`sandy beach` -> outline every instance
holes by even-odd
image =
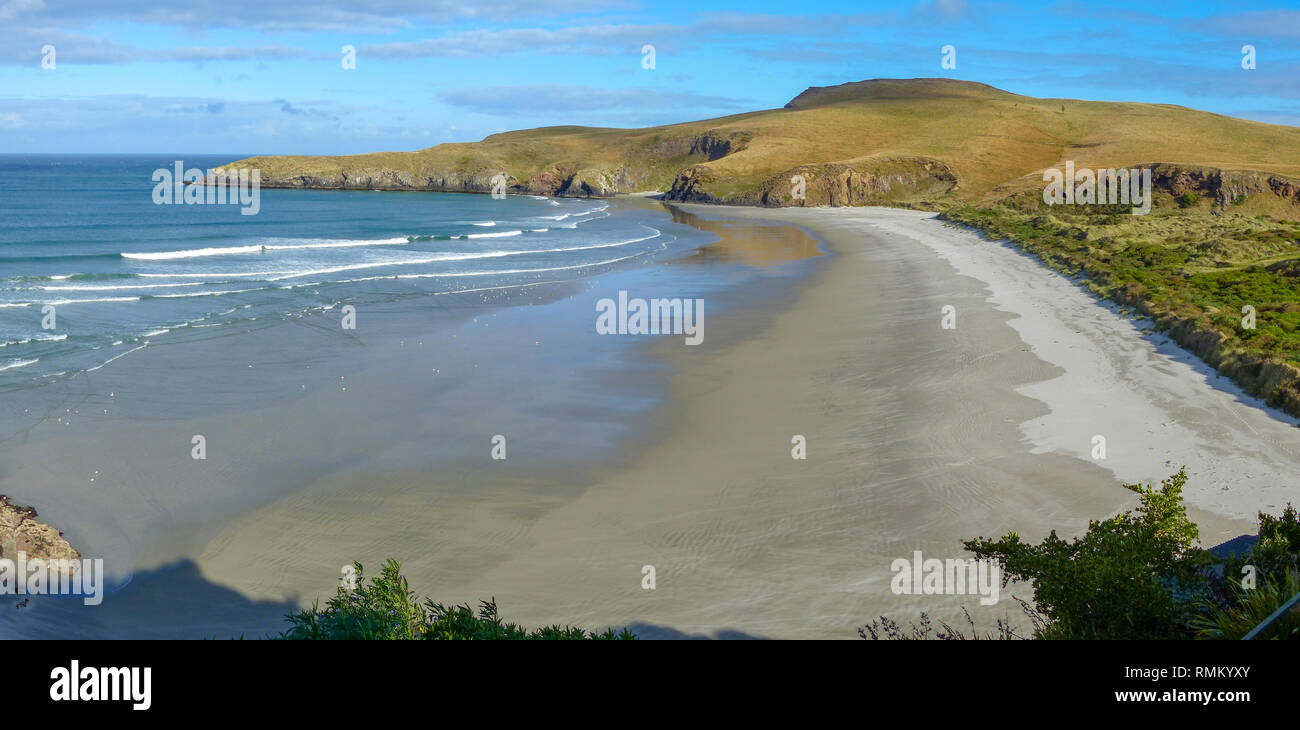
[[[720,348],[685,348],[661,342],[654,351],[673,367],[672,395],[653,438],[569,497],[557,497],[532,475],[517,475],[493,488],[430,504],[421,497],[426,485],[453,475],[422,473],[322,481],[235,522],[206,544],[196,559],[208,581],[238,587],[256,601],[291,601],[327,590],[335,567],[354,559],[372,564],[388,554],[402,558],[413,585],[445,602],[495,597],[511,621],[632,626],[645,637],[852,638],[857,627],[881,613],[908,620],[923,611],[953,621],[965,605],[985,629],[999,616],[1024,624],[1013,600],[986,609],[970,596],[898,596],[889,590],[891,560],[922,550],[927,557],[960,557],[960,539],[1015,530],[1030,539],[1081,532],[1089,521],[1135,504],[1118,481],[1155,480],[1189,466],[1188,502],[1207,546],[1253,531],[1253,514],[1300,497],[1287,475],[1300,472],[1300,436],[1293,424],[1237,393],[1161,337],[1151,338],[1067,281],[1015,252],[915,212],[884,209],[757,210],[686,207],[704,219],[785,221],[815,232],[830,244],[835,256],[752,337]],[[940,328],[941,308],[951,303],[959,314],[956,330]],[[1108,436],[1107,459],[1089,458],[1095,433]],[[715,333],[750,315],[742,312],[709,321]],[[790,457],[795,434],[807,439],[807,460]],[[657,588],[642,590],[642,568],[655,566]]]
[[[148,555],[136,555],[137,581],[96,613],[120,635],[190,636],[263,635],[280,627],[282,613],[332,594],[343,566],[397,557],[416,591],[447,603],[495,597],[505,618],[529,625],[631,626],[642,637],[856,638],[856,628],[882,614],[907,622],[925,613],[954,622],[966,606],[984,631],[999,617],[1027,624],[1011,595],[1029,597],[1023,587],[1004,591],[997,606],[979,606],[978,596],[896,596],[890,588],[895,558],[964,556],[960,540],[1015,531],[1029,539],[1080,533],[1090,521],[1136,504],[1119,482],[1158,480],[1188,465],[1187,500],[1206,547],[1253,531],[1255,513],[1300,500],[1300,434],[1293,421],[1260,406],[1159,335],[1152,337],[1063,278],[1009,248],[912,211],[876,208],[754,209],[683,206],[674,216],[722,236],[723,240],[669,266],[718,257],[776,273],[795,259],[811,270],[798,282],[772,280],[770,300],[710,308],[705,345],[688,348],[676,336],[639,344],[637,380],[665,378],[670,396],[645,416],[652,426],[611,450],[593,441],[586,468],[530,454],[495,464],[485,458],[436,463],[419,440],[384,446],[373,434],[366,443],[372,454],[343,468],[323,468],[304,485],[208,525],[176,524]],[[571,317],[579,328],[591,317],[590,301],[610,287],[599,282],[562,304],[502,311],[502,333],[522,331],[530,317]],[[775,221],[816,234],[831,255],[812,258],[807,241],[753,231]],[[400,396],[359,375],[349,381],[384,405]],[[521,397],[498,381],[482,388],[482,402]],[[293,415],[301,420],[346,408],[331,399]],[[1095,435],[1106,437],[1106,459],[1091,458]],[[491,433],[497,422],[484,414],[469,430]],[[792,438],[805,438],[807,459],[792,459]],[[956,328],[940,327],[945,306],[955,307]],[[645,566],[654,566],[655,588],[643,589]],[[178,597],[165,607],[156,605],[162,587]],[[619,205],[659,205],[625,198]]]

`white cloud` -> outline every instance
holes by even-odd
[[[707,109],[716,113],[750,108],[745,100],[655,89],[603,89],[577,85],[537,84],[533,85],[470,88],[441,92],[437,97],[447,104],[478,113],[511,115],[523,113],[563,114],[574,111],[619,110]]]

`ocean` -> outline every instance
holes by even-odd
[[[372,547],[352,557],[372,563],[380,550],[396,555],[446,558],[433,516],[467,504],[531,514],[538,504],[562,504],[667,432],[674,372],[662,348],[673,348],[694,363],[759,333],[819,262],[818,242],[790,225],[728,225],[640,199],[603,200],[408,192],[261,190],[257,215],[242,215],[239,205],[154,205],[154,174],[182,160],[186,168],[210,168],[245,156],[0,156],[0,492],[36,510],[86,558],[104,560],[107,595],[99,607],[56,598],[14,612],[0,600],[0,637],[229,636],[275,630],[287,605],[251,601],[206,580],[198,566],[228,528],[275,504],[306,499],[303,516],[348,531],[353,509],[311,516],[318,495],[346,492],[361,516],[388,507],[392,488],[404,489],[402,517],[362,536]],[[697,337],[606,333],[597,325],[602,300],[676,299],[697,304]],[[283,561],[312,560],[305,578],[325,596],[337,580],[336,556],[296,546],[298,526],[276,525],[278,545],[249,566],[244,589],[278,572]]]
[[[387,193],[262,189],[257,215],[242,215],[239,205],[154,204],[154,173],[182,161],[186,168],[209,169],[241,156],[3,155],[0,164],[0,392],[80,375],[187,330],[236,327],[251,322],[301,317],[311,313],[441,293],[520,290],[550,281],[579,278],[630,266],[672,248],[679,237],[634,218],[610,216],[607,201],[431,193]]]

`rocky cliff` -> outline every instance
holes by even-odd
[[[657,135],[621,146],[618,156],[602,160],[548,140],[522,146],[516,141],[491,137],[476,145],[458,145],[465,154],[438,154],[447,151],[436,148],[422,152],[323,158],[251,158],[217,168],[212,173],[227,173],[242,169],[259,169],[261,187],[284,188],[492,193],[497,176],[505,177],[505,192],[567,197],[605,197],[663,186],[681,167],[717,160],[745,148],[749,133],[708,130],[700,134]]]
[[[1170,164],[1156,164],[1151,166],[1153,187],[1159,190],[1165,190],[1176,196],[1191,192],[1214,200],[1219,209],[1252,195],[1269,193],[1294,204],[1300,204],[1300,181],[1280,175],[1240,170],[1224,170],[1219,168]]]
[[[909,157],[797,166],[781,172],[764,180],[756,186],[726,198],[720,198],[714,191],[723,186],[719,174],[707,166],[695,166],[679,173],[664,196],[667,200],[704,203],[720,203],[769,207],[852,206],[879,204],[924,198],[938,199],[950,193],[957,185],[957,178],[945,163],[930,158]]]
[[[0,558],[16,560],[19,552],[23,552],[28,560],[36,558],[47,560],[79,560],[81,556],[63,537],[61,532],[36,520],[37,512],[33,508],[14,504],[4,495],[0,495]]]

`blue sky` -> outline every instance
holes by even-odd
[[[916,3],[629,0],[497,0],[490,2],[371,0],[0,0],[0,152],[148,152],[334,154],[417,149],[444,142],[472,141],[500,131],[556,124],[632,127],[700,119],[782,105],[806,87],[873,78],[942,76],[974,80],[1026,95],[1171,103],[1267,122],[1300,125],[1300,3],[1108,2],[988,2],[937,0]],[[940,68],[943,45],[956,47],[956,70]],[[1257,68],[1243,70],[1241,47],[1255,46]],[[341,48],[356,47],[356,69],[343,69]],[[642,48],[655,47],[655,69],[643,69]],[[46,45],[54,46],[54,69],[41,67]]]

